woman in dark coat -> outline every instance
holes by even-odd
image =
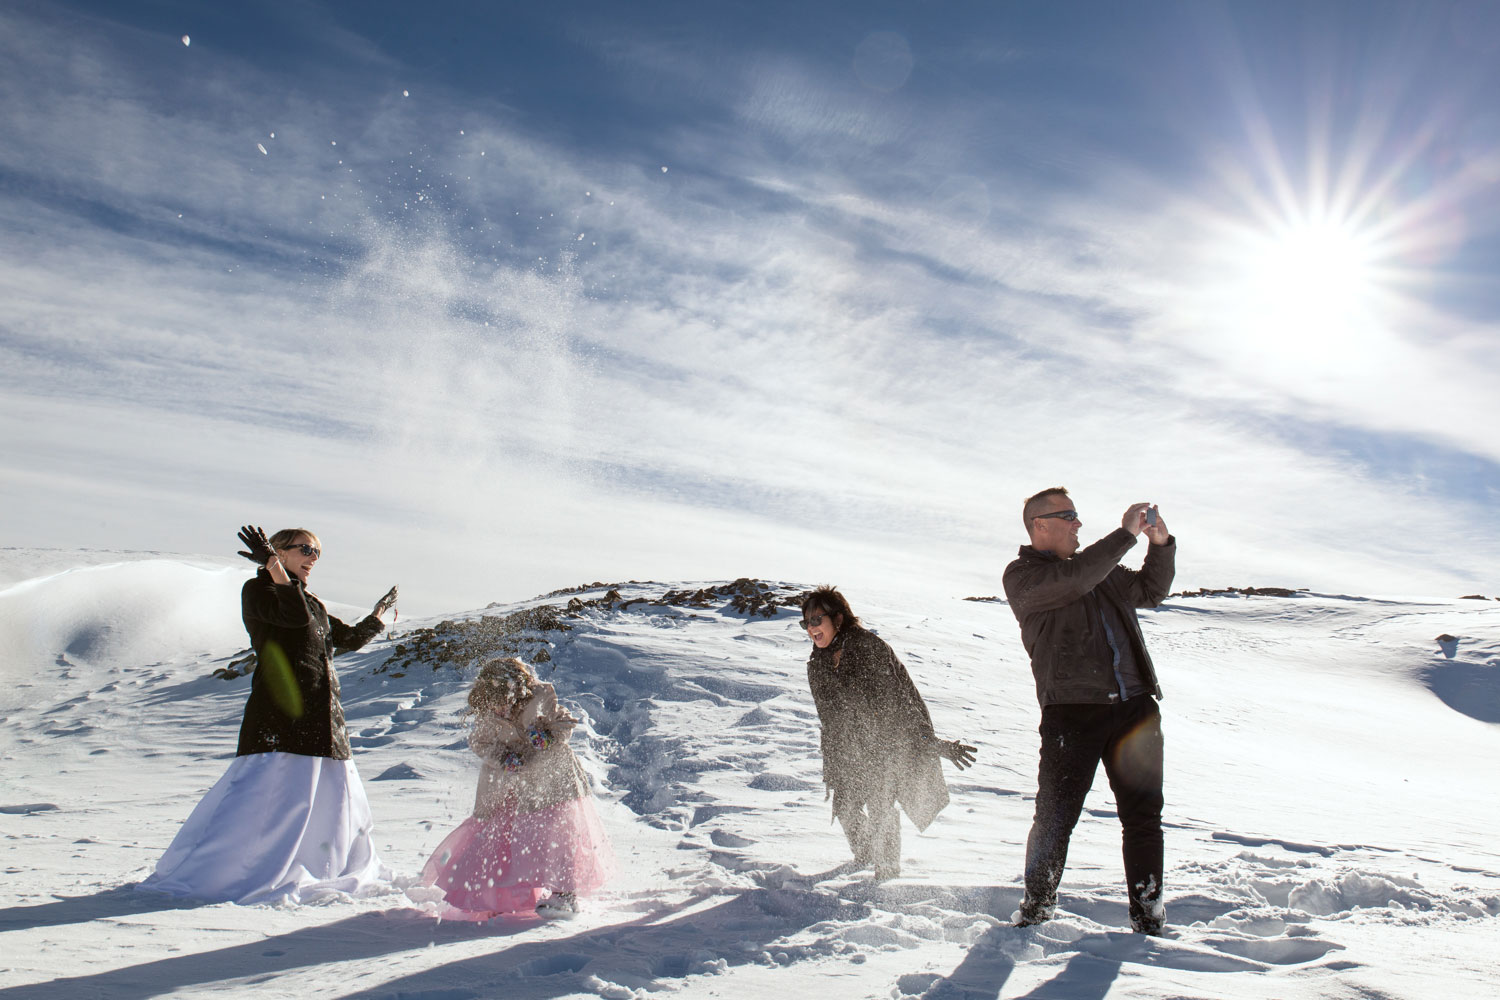
[[[823,780],[833,796],[833,812],[842,825],[858,866],[874,866],[876,879],[892,878],[900,874],[899,804],[919,830],[924,830],[949,801],[939,758],[947,758],[962,770],[973,762],[974,747],[936,737],[927,708],[905,668],[890,646],[860,623],[842,594],[832,587],[820,587],[802,600],[803,626],[815,646],[808,660],[808,679],[822,728]]]
[[[331,892],[364,893],[390,878],[373,850],[369,805],[351,757],[332,654],[361,647],[383,629],[380,616],[396,604],[396,588],[392,588],[363,620],[352,627],[329,615],[323,603],[305,585],[323,550],[316,535],[304,529],[285,529],[268,538],[260,528],[245,527],[239,535],[249,550],[239,553],[262,567],[242,588],[242,616],[258,661],[239,735],[238,754],[226,772],[197,805],[143,887],[195,899],[244,903],[304,900]]]

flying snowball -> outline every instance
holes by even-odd
[[[409,97],[409,91],[407,90],[403,90],[403,97]]]
[[[190,46],[191,43],[190,36],[186,35],[181,36],[181,41],[184,46]]]
[[[667,166],[663,166],[660,168],[662,173],[666,173],[668,172],[668,168]]]
[[[264,155],[268,155],[268,151],[264,145],[260,143],[257,143],[256,146],[259,151]]]

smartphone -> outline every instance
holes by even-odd
[[[1158,518],[1156,507],[1149,507],[1146,512],[1146,525],[1154,527],[1157,523]]]

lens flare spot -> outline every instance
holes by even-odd
[[[275,640],[267,640],[260,653],[258,670],[271,695],[273,702],[282,713],[292,719],[300,719],[305,711],[302,695],[285,652]]]

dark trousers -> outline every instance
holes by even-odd
[[[1163,742],[1159,711],[1153,697],[1144,694],[1123,703],[1107,705],[1072,704],[1044,706],[1042,715],[1039,775],[1034,819],[1028,840],[1025,875],[1027,901],[1036,906],[1053,906],[1066,862],[1070,838],[1101,759],[1116,799],[1122,830],[1123,858],[1133,923],[1148,914],[1160,917],[1163,873],[1163,844],[1161,821],[1163,806]]]
[[[900,816],[895,804],[895,787],[893,781],[876,779],[864,782],[855,787],[835,790],[833,794],[833,810],[842,827],[856,860],[863,864],[872,864],[884,869],[900,871]]]

